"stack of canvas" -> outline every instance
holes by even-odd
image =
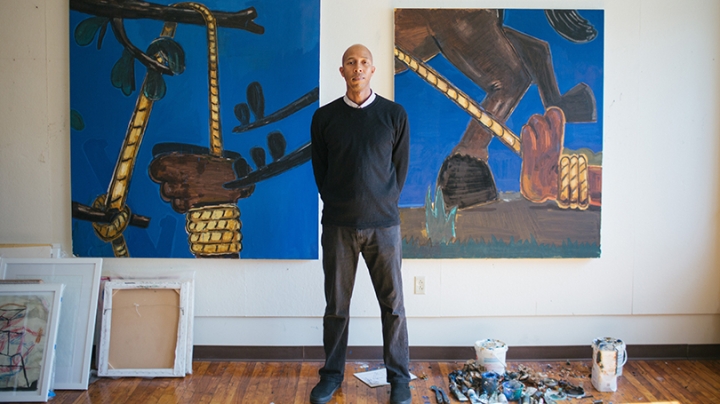
[[[1,258],[0,271],[3,281],[0,285],[0,393],[0,401],[27,402],[48,400],[50,390],[86,390],[89,382],[92,346],[94,332],[102,264],[102,259],[52,258]]]

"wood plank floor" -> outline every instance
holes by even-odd
[[[322,364],[318,362],[193,362],[193,375],[182,378],[121,378],[117,379],[101,378],[92,382],[88,391],[58,391],[50,403],[59,404],[106,403],[110,404],[231,403],[269,404],[308,403],[310,391],[318,379],[317,372]],[[508,363],[510,370],[515,370],[521,364],[549,376],[583,386],[588,397],[581,399],[570,399],[567,403],[590,404],[600,400],[604,403],[665,403],[720,403],[720,360],[631,360],[623,367],[623,375],[617,378],[617,392],[601,393],[592,388],[590,361],[554,362],[533,362],[521,361]],[[389,387],[370,388],[353,376],[354,373],[375,369],[382,366],[382,362],[348,362],[346,369],[346,379],[330,403],[384,404],[389,402]],[[430,387],[434,385],[441,386],[447,391],[447,376],[451,371],[462,369],[464,362],[437,362],[413,361],[410,369],[418,378],[411,383],[414,404],[436,404],[435,396]]]

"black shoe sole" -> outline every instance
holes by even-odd
[[[340,387],[341,386],[337,386],[328,396],[322,397],[316,397],[310,396],[310,403],[313,404],[325,404],[330,401],[333,397],[335,393]],[[410,404],[408,403],[410,402],[406,403],[404,404]]]

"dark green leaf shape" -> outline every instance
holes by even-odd
[[[99,28],[109,21],[109,19],[104,17],[91,17],[79,23],[76,27],[74,33],[74,37],[77,44],[81,46],[86,46],[90,44],[93,40]]]
[[[129,96],[135,89],[134,61],[134,57],[128,50],[124,50],[121,57],[112,68],[111,73],[111,82],[114,87],[121,89],[124,95]]]
[[[254,147],[250,149],[250,154],[258,169],[264,167],[266,164],[266,155],[265,150],[259,147]]]
[[[237,118],[242,125],[248,125],[250,121],[250,113],[248,105],[245,103],[240,103],[235,106],[234,111]]]
[[[168,37],[160,37],[152,42],[147,49],[147,54],[154,57],[160,57],[161,63],[165,65],[175,74],[181,74],[185,68],[185,54],[182,46],[172,39]]]
[[[263,92],[262,87],[259,82],[253,82],[248,85],[247,90],[247,100],[250,108],[258,120],[264,117],[265,104]]]
[[[151,100],[157,101],[163,98],[166,94],[167,88],[165,81],[161,73],[153,70],[148,70],[145,83],[143,88],[143,92],[146,97]]]
[[[285,154],[287,143],[284,137],[280,131],[274,131],[269,134],[267,138],[268,146],[271,155],[275,161],[284,156]]]
[[[84,119],[83,119],[81,114],[77,111],[73,109],[71,109],[70,114],[70,118],[71,128],[75,130],[80,131],[84,129],[85,127]]]

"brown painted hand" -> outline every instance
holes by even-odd
[[[537,114],[531,116],[527,124],[523,126],[521,133],[522,153],[522,162],[520,182],[520,189],[523,196],[530,201],[538,203],[556,199],[558,186],[558,173],[557,169],[559,158],[563,148],[565,122],[565,117],[562,110],[556,107],[549,107],[544,116]]]
[[[251,170],[244,160],[240,162],[226,158],[203,154],[191,154],[171,153],[156,157],[150,164],[149,171],[151,179],[161,185],[160,190],[163,200],[170,202],[174,210],[180,213],[185,213],[191,208],[213,204],[234,203],[239,199],[249,197],[254,192],[254,185],[243,188],[233,189],[224,189],[223,184],[236,179],[236,170],[248,171],[240,174],[245,175]]]

